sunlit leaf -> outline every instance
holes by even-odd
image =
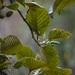
[[[68,75],[72,74],[72,73],[71,69],[67,69],[66,67],[66,69],[60,68],[56,68],[50,69],[46,68],[43,70],[43,74],[48,75]]]
[[[10,35],[6,37],[5,36],[4,41],[6,43],[1,43],[1,47],[0,50],[2,54],[15,54],[21,50],[22,45],[20,41],[17,37],[13,35]]]
[[[13,10],[17,10],[19,8],[19,4],[12,4],[6,7]]]
[[[32,49],[30,47],[26,46],[22,46],[21,50],[22,49],[20,52],[16,53],[17,58],[20,59],[24,58],[25,57],[33,57],[34,59],[35,56]]]
[[[63,9],[68,8],[72,5],[75,4],[75,0],[55,0],[53,7],[54,12],[57,8],[58,10],[59,15],[63,10]]]
[[[46,66],[45,62],[40,60],[37,60],[31,57],[26,57],[20,60],[20,61],[23,65],[24,66],[28,68],[29,68],[30,71],[37,69],[42,68]]]
[[[26,20],[31,27],[32,27],[33,31],[35,31],[35,33],[39,35],[43,35],[44,33],[47,29],[50,24],[50,17],[46,9],[42,7],[40,7],[40,6],[35,4],[33,5],[30,4],[29,9],[27,15]]]
[[[67,31],[62,30],[64,29],[59,29],[55,28],[56,29],[53,29],[49,32],[48,37],[49,40],[56,40],[63,39],[67,39],[72,35]]]
[[[50,68],[53,67],[57,67],[59,62],[59,57],[57,51],[51,46],[44,46],[42,50],[41,50],[44,57],[45,61],[49,68],[50,66]]]
[[[15,0],[18,2],[22,5],[25,6],[24,1],[26,0]]]

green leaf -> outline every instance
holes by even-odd
[[[1,47],[0,50],[2,54],[15,54],[21,50],[22,45],[20,41],[17,37],[13,35],[10,35],[6,37],[5,36],[4,41],[6,43],[1,43]]]
[[[17,69],[19,69],[22,65],[22,63],[20,62],[16,62],[13,67]]]
[[[62,30],[64,29],[59,29],[55,28],[56,29],[53,29],[49,32],[48,37],[49,40],[56,40],[63,39],[67,39],[72,35],[67,31]]]
[[[26,0],[15,0],[18,2],[22,5],[25,6],[24,1]]]
[[[50,24],[50,17],[46,9],[42,7],[40,7],[40,6],[35,4],[33,5],[30,4],[29,9],[27,15],[26,20],[33,30],[33,32],[34,30],[36,34],[39,35],[43,35],[44,33],[47,29]]]
[[[25,57],[33,57],[34,59],[35,56],[32,49],[30,47],[26,46],[22,46],[21,50],[22,48],[22,50],[17,53],[16,54],[16,55],[18,59],[19,60]]]
[[[4,41],[1,37],[0,39],[0,43],[4,43]]]
[[[56,68],[50,69],[46,68],[43,70],[43,74],[48,75],[68,75],[72,74],[72,73],[71,69],[67,69],[66,67],[66,69],[60,68]]]
[[[12,63],[10,62],[7,62],[0,64],[0,69],[4,69],[5,68]]]
[[[72,5],[75,4],[75,1],[73,0],[55,0],[53,7],[54,12],[57,8],[58,10],[59,15],[63,10],[63,9],[68,8]]]
[[[8,6],[6,7],[13,10],[18,10],[19,6],[19,4],[18,4],[14,3],[16,4],[12,4]]]
[[[52,67],[57,67],[59,62],[59,57],[57,51],[53,48],[55,47],[49,46],[44,46],[42,50],[41,50],[44,57],[45,61],[47,65],[47,66],[51,68]]]
[[[54,12],[63,0],[55,0],[53,7],[53,12]]]
[[[23,66],[27,67],[30,71],[37,69],[42,68],[46,66],[45,62],[40,60],[37,60],[31,57],[25,57],[19,61],[23,64]]]

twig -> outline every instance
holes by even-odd
[[[32,36],[32,37],[34,40],[38,45],[38,46],[42,47],[41,46],[35,38],[33,32],[32,28],[31,27],[26,20],[26,17],[25,19],[20,10],[17,10],[20,15],[22,18],[25,23],[26,21],[26,23],[28,26],[31,32]]]

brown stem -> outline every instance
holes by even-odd
[[[35,38],[33,32],[32,28],[31,27],[26,20],[26,17],[25,19],[20,10],[17,10],[20,15],[22,18],[24,22],[26,22],[31,32],[32,36],[32,37],[34,40],[38,45],[38,46],[42,47],[41,46]]]

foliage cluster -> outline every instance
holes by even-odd
[[[8,75],[4,72],[3,71],[4,69],[8,69],[6,68],[11,64],[13,63],[11,62],[10,62],[8,57],[6,56],[11,55],[15,55],[17,57],[18,61],[15,63],[14,63],[13,67],[17,69],[18,69],[22,66],[23,66],[29,69],[29,75],[35,74],[40,75],[38,74],[53,75],[69,75],[71,74],[71,70],[66,68],[65,69],[60,67],[58,67],[59,61],[59,56],[57,51],[54,47],[54,45],[56,45],[60,44],[57,40],[63,39],[67,39],[72,35],[69,32],[62,29],[55,28],[49,31],[47,38],[43,38],[43,37],[47,29],[50,25],[50,14],[53,18],[53,14],[57,8],[58,10],[59,15],[63,9],[69,7],[73,4],[75,3],[75,1],[73,0],[55,0],[54,4],[53,5],[53,11],[52,13],[48,13],[48,11],[42,6],[35,2],[34,1],[34,0],[31,2],[27,3],[23,0],[8,0],[10,1],[10,5],[4,4],[4,0],[0,0],[0,19],[4,19],[6,17],[11,17],[9,16],[13,15],[13,10],[18,12],[22,18],[24,22],[26,22],[31,32],[32,37],[37,44],[40,48],[39,48],[42,54],[44,59],[41,59],[40,55],[38,54],[35,55],[32,49],[28,46],[23,45],[17,37],[13,35],[8,35],[8,36],[4,38],[0,38],[0,74],[3,75]],[[19,9],[19,5],[22,5],[24,9],[26,5],[28,8],[26,18],[24,17]],[[9,11],[5,14],[1,13],[3,12],[1,11],[5,9],[3,8],[7,8],[11,10]],[[42,38],[42,42],[41,42],[39,37],[41,37]]]

